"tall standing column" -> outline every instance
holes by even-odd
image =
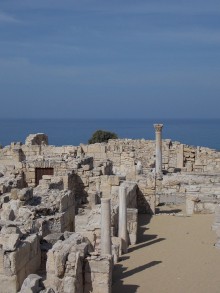
[[[118,233],[120,238],[122,239],[122,251],[123,253],[127,253],[128,240],[127,237],[127,205],[126,194],[126,190],[124,186],[121,186],[119,190],[119,233]]]
[[[111,214],[110,199],[104,198],[102,198],[101,201],[101,255],[112,254],[111,243]]]
[[[154,124],[156,140],[156,175],[158,179],[161,178],[162,178],[162,132],[163,124]]]

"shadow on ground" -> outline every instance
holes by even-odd
[[[163,262],[159,261],[153,261],[151,262],[133,269],[127,271],[127,268],[123,267],[124,266],[120,264],[116,264],[114,268],[113,275],[113,281],[112,292],[117,293],[125,293],[123,292],[130,293],[135,293],[140,286],[136,285],[124,285],[123,283],[123,279],[124,279],[138,273],[150,268]]]
[[[156,208],[155,213],[158,214],[167,214],[178,213],[182,212],[182,209],[173,209],[163,210],[159,208]]]
[[[153,261],[151,262],[138,267],[128,270],[128,268],[127,267],[123,267],[123,265],[119,263],[114,266],[113,275],[113,281],[112,292],[117,293],[135,293],[140,286],[135,284],[129,285],[125,285],[123,281],[123,279],[127,278],[131,276],[139,273],[152,267],[161,263],[163,262],[159,261]],[[140,214],[138,218],[138,244],[129,248],[127,253],[130,253],[138,249],[140,249],[147,246],[152,245],[158,242],[165,240],[165,238],[156,238],[159,236],[154,234],[152,235],[148,234],[148,235],[145,234],[148,229],[147,226],[150,223],[152,215],[144,214]],[[123,261],[130,258],[129,254],[121,257],[121,261]]]
[[[170,214],[174,213],[177,214],[181,212],[183,212],[182,206],[171,204],[160,203],[156,208],[155,210],[155,214]]]
[[[137,242],[138,244],[129,248],[127,252],[131,252],[156,243],[165,240],[165,238],[156,238],[159,236],[155,234],[149,235],[151,234],[145,234],[145,231],[148,230],[147,226],[150,222],[152,217],[152,215],[146,214],[140,214],[138,217],[138,229],[137,233],[138,237],[137,238]]]

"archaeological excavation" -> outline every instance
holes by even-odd
[[[99,143],[88,145],[56,147],[48,144],[48,137],[44,134],[30,134],[24,144],[17,142],[0,149],[0,267],[0,293],[32,292],[51,293],[112,293],[112,273],[115,265],[123,254],[127,253],[129,246],[137,244],[138,214],[155,214],[157,206],[163,204],[185,204],[187,217],[196,214],[216,214],[212,228],[217,233],[216,247],[220,248],[220,151],[202,147],[194,147],[162,138],[163,124],[154,124],[156,140],[111,139],[106,143]]]

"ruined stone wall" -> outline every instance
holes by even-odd
[[[135,181],[138,186],[138,208],[139,212],[154,212],[155,206],[158,202],[159,195],[171,196],[175,193],[180,199],[182,195],[182,190],[179,183],[175,186],[167,186],[163,182],[155,181],[154,169],[155,167],[155,141],[121,139],[123,140],[111,140],[107,143],[100,143],[91,145],[69,146],[56,147],[47,145],[39,142],[38,145],[14,143],[0,150],[0,171],[3,176],[0,180],[0,192],[3,193],[11,189],[10,184],[14,187],[23,188],[21,187],[30,186],[34,187],[36,183],[36,168],[53,168],[55,176],[67,177],[71,174],[72,178],[71,189],[74,193],[78,205],[89,202],[91,206],[99,201],[101,196],[107,197],[116,198],[118,193],[118,187],[123,180]],[[190,174],[197,173],[201,174],[206,173],[220,173],[220,152],[202,147],[195,147],[186,145],[166,139],[163,142],[163,168],[164,172],[170,174],[178,172]],[[9,174],[13,177],[12,181],[4,177]],[[183,192],[184,196],[188,194]]]
[[[0,224],[1,228],[0,237],[0,282],[5,286],[0,287],[0,293],[16,293],[20,288],[25,278],[32,273],[36,273],[42,264],[42,255],[40,247],[40,240],[51,234],[58,234],[67,231],[73,232],[75,228],[75,201],[72,191],[64,189],[64,183],[62,178],[56,177],[46,176],[40,182],[39,186],[35,188],[13,189],[8,193],[3,196],[5,202],[3,202],[0,211]]]
[[[199,173],[175,173],[164,176],[161,182],[161,188],[160,201],[165,203],[178,204],[184,203],[187,199],[187,210],[189,204],[191,205],[192,213],[214,213],[216,205],[220,202],[220,177],[214,173],[215,174]]]
[[[25,238],[16,226],[10,226],[8,227],[3,227],[0,236],[0,242],[1,246],[0,253],[0,283],[1,281],[0,292],[3,293],[16,293],[20,288],[25,278],[30,274],[36,272],[40,268],[41,260],[41,255],[39,239],[38,235],[31,235]]]
[[[112,273],[112,260],[111,256],[107,256],[101,257],[92,253],[91,247],[84,237],[77,233],[72,234],[68,235],[64,241],[58,241],[48,253],[47,266],[47,283],[49,287],[60,293],[72,293],[70,292],[85,293],[93,292],[96,293],[111,293]]]
[[[107,144],[81,145],[82,149],[85,154],[94,158],[94,162],[97,164],[104,159],[110,159],[113,163],[115,173],[125,174],[129,177],[130,176],[135,177],[135,165],[136,167],[139,160],[143,167],[143,171],[148,171],[154,167],[155,163],[155,141],[145,140],[133,140],[125,139],[123,140],[110,140]],[[173,172],[176,169],[181,169],[187,172],[220,172],[220,152],[204,147],[195,147],[182,144],[178,142],[172,142],[171,140],[165,139],[163,142],[163,169],[169,172]]]
[[[51,167],[55,169],[55,175],[60,175],[68,170],[77,170],[78,174],[82,179],[83,183],[87,183],[87,178],[93,176],[116,174],[123,175],[129,180],[136,180],[138,164],[142,169],[142,173],[145,174],[153,170],[155,162],[155,142],[143,140],[110,140],[109,143],[96,144],[90,145],[81,145],[77,147],[69,146],[58,147],[43,145],[24,145],[14,143],[0,150],[0,172],[4,174],[18,169],[25,171],[26,181],[29,186],[35,185],[35,168],[40,167],[44,168]],[[172,172],[180,170],[187,172],[220,172],[220,152],[206,148],[189,146],[167,140],[163,140],[163,168],[165,171]],[[88,161],[88,157],[93,158],[88,162],[79,162],[85,157]],[[84,166],[80,171],[80,164]],[[88,172],[92,170],[94,173]]]

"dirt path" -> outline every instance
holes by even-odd
[[[213,246],[216,239],[215,233],[211,231],[211,227],[213,220],[213,215],[195,215],[191,217],[171,216],[164,214],[155,216],[151,219],[146,217],[146,215],[141,215],[139,219],[139,243],[135,246],[129,248],[128,254],[124,255],[122,260],[115,267],[113,275],[113,293],[132,293],[136,292],[141,293],[174,293],[220,293],[220,251]]]

